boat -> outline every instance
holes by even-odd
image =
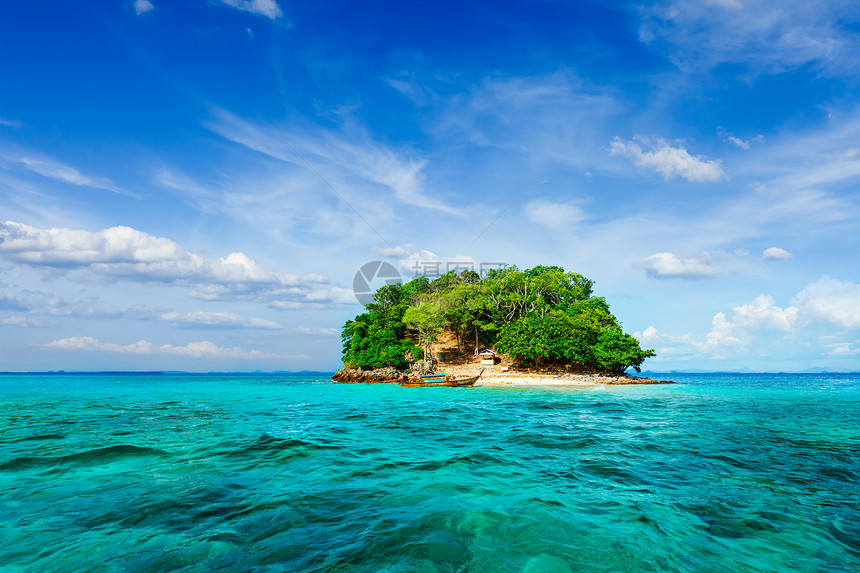
[[[445,386],[446,387],[470,387],[474,385],[481,376],[484,370],[483,368],[477,376],[449,380],[445,380],[443,375],[428,375],[422,376],[420,380],[411,379],[407,379],[399,383],[400,386],[405,387]]]

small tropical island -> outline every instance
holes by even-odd
[[[363,312],[345,324],[342,329],[343,367],[332,378],[343,383],[400,383],[404,385],[420,385],[421,378],[453,381],[480,377],[479,385],[512,385],[521,386],[671,383],[626,374],[630,368],[640,373],[644,359],[655,356],[654,349],[642,349],[637,339],[624,331],[603,297],[593,296],[593,280],[557,266],[539,266],[524,270],[513,267],[491,270],[483,279],[476,271],[449,272],[432,281],[421,275],[406,283],[387,284],[376,290]]]

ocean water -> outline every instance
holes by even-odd
[[[860,571],[860,375],[672,375],[676,385],[599,387],[581,389],[451,388],[402,388],[391,385],[336,385],[319,376],[287,375],[0,375],[0,571],[262,571],[417,572]]]

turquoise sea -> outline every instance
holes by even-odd
[[[676,385],[596,387],[583,389],[403,388],[391,385],[336,385],[321,375],[0,374],[0,571],[260,571],[414,572],[860,571],[860,374],[673,374]]]

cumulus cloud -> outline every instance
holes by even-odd
[[[767,328],[790,331],[794,328],[798,317],[798,308],[791,306],[784,309],[776,306],[773,296],[763,294],[756,297],[752,303],[738,306],[733,308],[733,325],[751,329]]]
[[[210,341],[191,342],[183,346],[179,346],[171,344],[157,345],[145,340],[124,345],[102,342],[95,338],[87,336],[69,337],[52,341],[43,345],[44,349],[57,350],[98,351],[122,354],[161,355],[172,355],[199,358],[282,358],[286,356],[264,353],[257,350],[246,350],[238,347],[228,348],[219,347]]]
[[[811,320],[822,320],[846,328],[860,328],[860,284],[849,281],[841,281],[828,276],[824,276],[815,282],[809,284],[797,294],[792,303],[800,308],[804,315]]]
[[[640,332],[636,332],[632,335],[641,343],[645,344],[659,339],[659,334],[657,330],[653,325],[649,325],[644,331]]]
[[[62,270],[84,269],[98,276],[119,279],[196,286],[189,293],[191,297],[207,300],[241,300],[263,302],[284,300],[297,303],[336,304],[343,301],[343,295],[334,288],[316,286],[328,282],[327,278],[318,274],[297,275],[276,273],[266,269],[244,253],[237,252],[215,259],[208,259],[188,251],[172,240],[155,236],[124,226],[114,227],[95,232],[62,228],[42,229],[14,222],[0,222],[0,257],[19,263]]]
[[[658,140],[652,151],[645,151],[636,140],[625,142],[617,136],[612,142],[610,148],[610,155],[628,157],[637,166],[655,171],[663,176],[666,181],[678,176],[693,182],[711,182],[723,180],[726,176],[719,161],[708,160],[701,156],[692,156],[682,147],[673,147],[663,140]],[[646,140],[641,141],[647,144]]]
[[[763,251],[762,255],[765,259],[780,260],[786,260],[792,258],[793,256],[791,253],[781,248],[775,247],[769,247]]]
[[[711,330],[707,333],[706,338],[704,343],[693,343],[701,349],[713,349],[720,346],[741,344],[741,342],[734,334],[734,325],[726,316],[724,312],[719,312],[713,317]]]
[[[672,253],[666,252],[652,254],[641,262],[640,266],[644,268],[647,274],[653,278],[663,279],[674,278],[690,279],[709,278],[728,273],[728,269],[718,266],[714,261],[712,256],[707,253],[702,254],[697,257],[682,258]]]
[[[244,328],[253,329],[276,330],[282,327],[274,321],[258,318],[244,318],[234,313],[194,311],[185,313],[173,312],[162,313],[157,317],[161,320],[169,322],[175,326],[189,328]]]
[[[275,0],[221,0],[222,3],[240,10],[264,16],[273,20],[279,18],[283,14],[281,8]]]
[[[559,230],[569,229],[575,226],[584,219],[584,214],[582,209],[578,206],[574,204],[563,202],[556,202],[544,200],[535,200],[525,205],[525,212],[528,218],[534,222],[547,227]]]
[[[155,6],[148,0],[135,0],[133,4],[136,15],[140,16],[153,10]]]
[[[820,346],[821,341],[841,337],[848,330],[860,328],[860,285],[850,281],[841,281],[826,276],[805,286],[792,300],[790,306],[780,307],[771,295],[761,294],[749,303],[736,306],[727,312],[719,312],[713,316],[711,328],[702,341],[696,340],[689,333],[682,336],[668,336],[658,333],[656,328],[649,326],[645,331],[634,334],[643,344],[658,341],[703,352],[747,351],[758,344],[772,343],[783,344],[787,341],[801,339],[809,333],[815,333],[817,340],[807,340],[803,343],[810,346],[819,345],[821,355],[848,356],[857,353],[854,343],[839,342]],[[782,341],[771,336],[770,339],[759,337],[761,332],[784,332]],[[819,333],[832,330],[834,326],[841,330],[818,339]]]

